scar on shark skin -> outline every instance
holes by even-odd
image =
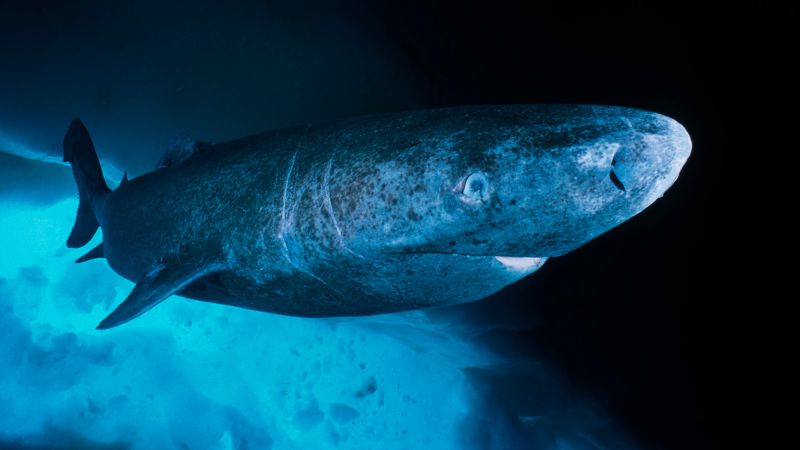
[[[323,196],[323,200],[325,208],[337,233],[339,243],[342,248],[349,253],[355,256],[363,259],[365,257],[357,253],[352,250],[347,246],[334,212],[330,195],[330,176],[332,172],[335,153],[333,153],[329,159],[324,172],[323,189],[324,193]]]

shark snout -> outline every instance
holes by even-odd
[[[678,121],[662,115],[653,114],[653,119],[647,126],[633,131],[634,137],[614,150],[609,169],[608,182],[620,191],[642,200],[638,207],[643,209],[660,197],[674,183],[690,154],[692,145],[688,132]]]

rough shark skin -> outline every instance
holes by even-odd
[[[279,130],[219,144],[201,144],[178,157],[162,158],[172,164],[123,183],[111,193],[95,172],[85,142],[92,143],[78,120],[65,137],[65,159],[71,162],[81,193],[81,207],[69,246],[83,246],[91,236],[91,213],[103,231],[103,244],[80,260],[104,256],[114,271],[138,284],[129,298],[98,327],[108,328],[132,319],[172,294],[262,311],[301,316],[367,315],[468,302],[481,299],[538,269],[548,257],[565,254],[647,208],[673,184],[690,153],[691,143],[685,128],[672,119],[655,113],[620,107],[573,105],[509,105],[453,108],[371,116]]]

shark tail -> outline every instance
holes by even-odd
[[[75,222],[67,241],[67,247],[76,248],[86,245],[92,238],[99,227],[98,218],[96,212],[106,196],[111,192],[105,181],[97,154],[90,136],[86,128],[80,120],[76,118],[72,122],[64,138],[63,147],[63,161],[69,162],[79,191],[79,205]]]

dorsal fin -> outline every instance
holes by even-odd
[[[187,136],[182,136],[173,140],[156,165],[156,169],[178,165],[184,161],[197,151],[201,149],[209,147],[212,144],[204,142],[199,142]]]
[[[128,183],[129,181],[127,171],[124,171],[123,176],[120,182],[118,187],[120,187]]]
[[[99,258],[103,258],[104,254],[103,243],[101,243],[75,261],[76,263],[80,263]]]
[[[147,274],[139,281],[126,299],[98,325],[96,329],[108,329],[129,321],[139,316],[174,294],[180,291],[197,279],[219,269],[219,264],[201,264],[191,258],[164,258],[152,264]]]

